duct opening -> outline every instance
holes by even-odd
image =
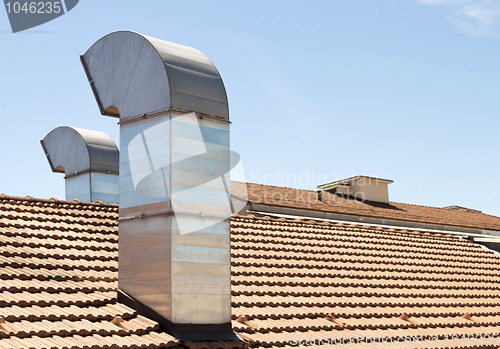
[[[60,166],[57,166],[57,167],[53,169],[53,172],[61,173],[65,173],[65,171],[64,167]],[[46,153],[46,156],[48,156],[50,155]]]
[[[120,117],[120,113],[117,107],[113,106],[110,106],[104,110],[103,115],[114,117]]]

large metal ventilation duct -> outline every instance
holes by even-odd
[[[231,328],[230,258],[229,214],[229,123],[227,98],[222,80],[216,68],[206,56],[195,49],[130,32],[120,31],[101,38],[81,58],[82,62],[102,114],[120,117],[120,188],[119,299],[154,317],[179,337],[186,340],[218,340],[234,338]]]
[[[41,142],[43,148],[53,172],[65,173],[66,200],[72,200],[76,199],[87,202],[101,201],[107,203],[118,203],[119,195],[119,151],[113,140],[107,135],[101,132],[77,128],[62,126],[50,131]]]

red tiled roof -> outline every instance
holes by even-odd
[[[243,188],[246,188],[249,201],[262,204],[310,210],[321,211],[360,216],[408,221],[483,229],[500,230],[500,217],[489,215],[473,210],[452,208],[441,208],[392,202],[388,204],[367,202],[350,199],[326,192],[322,193],[322,201],[318,200],[316,191],[280,187],[251,183],[234,182],[232,186],[232,194],[239,196],[244,196]]]
[[[118,211],[116,205],[93,204],[11,197],[3,195],[0,200],[0,348],[146,348],[169,347],[176,345],[178,340],[166,333],[159,332],[157,323],[137,314],[134,310],[117,302]]]
[[[347,224],[300,220],[290,220],[236,215],[231,219],[233,328],[251,347],[296,348],[296,344],[313,348],[327,348],[329,343],[344,341],[338,348],[379,348],[381,344],[369,341],[381,341],[396,348],[494,348],[500,347],[500,283],[499,256],[475,243],[450,235]],[[157,324],[116,301],[117,279],[117,206],[0,196],[0,348],[148,348],[182,346],[195,349],[231,347],[231,343],[182,343],[168,334],[160,331]],[[471,339],[462,335],[475,335]]]
[[[500,256],[472,242],[450,235],[330,223],[323,222],[234,216],[231,223],[232,245],[232,293],[234,329],[255,347],[287,348],[299,344],[333,343],[337,341],[360,341],[340,348],[376,347],[370,340],[381,339],[397,348],[498,348],[500,339],[485,338],[487,334],[500,337]],[[474,335],[483,338],[463,339],[463,335]]]

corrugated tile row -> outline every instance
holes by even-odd
[[[296,234],[288,233],[285,228],[281,234],[278,232],[269,233],[266,231],[262,234],[257,231],[253,234],[249,234],[244,229],[236,228],[232,231],[238,235],[233,237],[234,241],[258,243],[262,240],[262,236],[269,238],[279,238],[289,246],[324,246],[330,248],[345,248],[346,244],[352,247],[365,247],[368,245],[374,250],[379,250],[411,252],[425,252],[427,248],[434,246],[439,242],[448,246],[447,250],[435,252],[444,255],[463,255],[464,252],[471,256],[485,257],[479,246],[471,246],[461,238],[458,245],[450,244],[455,240],[445,239],[435,240],[428,243],[421,241],[423,239],[402,240],[400,235],[391,234],[387,236],[395,243],[392,245],[387,244],[387,238],[377,233],[373,236],[364,229],[359,233],[363,236],[354,237],[346,236],[333,237],[328,234],[328,230],[321,229],[322,235],[296,229]],[[337,230],[342,231],[342,228],[336,227]]]
[[[327,286],[282,286],[275,285],[272,290],[256,285],[246,285],[238,284],[233,286],[231,290],[233,296],[252,295],[262,296],[263,295],[283,296],[306,297],[338,297],[347,296],[351,297],[368,296],[368,297],[403,298],[407,297],[412,298],[463,298],[500,298],[500,289],[492,290],[486,290],[478,294],[477,290],[463,289],[454,289],[448,290],[440,289],[418,288],[414,289],[402,288],[373,287],[340,286],[331,287]]]
[[[24,246],[33,247],[58,248],[65,249],[73,249],[91,251],[117,251],[116,241],[108,242],[110,241],[85,241],[65,239],[65,238],[55,235],[51,237],[47,236],[40,237],[36,236],[30,236],[26,237],[5,233],[0,236],[0,246],[11,246],[20,247]]]
[[[334,347],[345,348],[450,348],[498,348],[498,339],[491,334],[500,332],[500,326],[483,326],[485,327],[471,328],[465,327],[459,328],[455,327],[435,328],[382,329],[364,329],[363,331],[346,329],[342,330],[325,330],[293,332],[274,332],[249,334],[245,333],[240,336],[250,342],[253,346],[289,348],[293,347],[316,348],[330,348]],[[404,337],[400,334],[405,331]]]
[[[118,271],[118,264],[116,260],[112,261],[90,260],[59,258],[55,258],[49,257],[45,258],[31,257],[22,257],[14,255],[6,256],[0,256],[0,267],[9,266],[13,268],[21,268],[28,267],[32,269],[51,269],[74,270],[114,271]]]
[[[2,203],[0,210],[8,212],[19,212],[40,213],[46,215],[54,216],[54,219],[70,219],[70,217],[97,218],[102,219],[106,219],[112,222],[114,217],[119,216],[115,205],[104,204],[98,202],[92,203],[81,203],[78,199],[70,202],[53,198],[47,200],[34,198],[29,196],[25,197],[14,197],[3,194],[0,194],[0,199]],[[62,210],[64,210],[64,214],[61,215]],[[112,225],[116,225],[115,220]]]
[[[285,276],[324,277],[335,276],[339,274],[344,274],[344,277],[355,278],[359,276],[369,279],[382,279],[405,280],[426,280],[431,281],[435,280],[442,281],[463,281],[497,285],[500,280],[500,276],[494,276],[483,274],[478,274],[472,275],[465,273],[436,272],[435,270],[425,272],[424,267],[422,272],[411,272],[396,270],[392,270],[389,268],[356,268],[346,269],[350,273],[345,273],[329,270],[325,271],[321,274],[314,270],[309,271],[304,268],[273,268],[272,262],[260,268],[259,275],[276,275]],[[243,275],[246,273],[248,274],[252,267],[239,267],[238,272]],[[237,251],[232,254],[240,257],[249,255],[247,254],[239,254]],[[287,255],[287,260],[292,260],[295,255]],[[326,263],[331,261],[326,258],[322,260]],[[268,259],[268,255],[263,256]],[[362,263],[361,260],[356,263]]]
[[[241,267],[268,267],[299,270],[300,269],[310,269],[310,274],[318,273],[325,273],[343,270],[349,271],[388,270],[399,271],[404,273],[425,270],[430,273],[439,274],[456,274],[488,276],[496,276],[500,275],[497,270],[490,269],[491,265],[482,269],[478,269],[466,268],[466,263],[464,267],[456,266],[451,267],[447,264],[436,264],[430,265],[417,262],[413,266],[410,262],[404,263],[400,263],[396,260],[392,261],[379,260],[372,258],[346,258],[343,256],[328,256],[323,259],[318,259],[313,255],[306,255],[303,260],[298,261],[291,258],[286,254],[276,253],[276,259],[268,258],[272,254],[268,253],[261,253],[258,260],[244,250],[238,250],[236,246],[233,251],[234,266]],[[326,264],[323,262],[327,258],[330,263]]]
[[[284,318],[309,318],[326,317],[335,314],[335,316],[347,318],[354,317],[356,318],[361,317],[373,318],[382,317],[397,317],[403,314],[420,317],[438,316],[445,317],[461,316],[468,313],[472,316],[495,316],[500,315],[500,309],[488,306],[452,306],[440,307],[436,306],[420,307],[413,307],[408,305],[400,306],[382,306],[378,305],[369,307],[362,305],[345,307],[337,305],[325,307],[321,307],[316,305],[310,305],[279,307],[269,303],[267,306],[255,307],[244,306],[240,307],[233,307],[233,317],[236,318],[242,316],[251,319],[264,319],[269,318],[273,319]]]
[[[82,292],[68,293],[30,292],[25,291],[16,293],[14,292],[0,292],[0,307],[16,306],[25,307],[36,305],[46,307],[52,305],[67,306],[72,305],[83,306],[108,304],[116,301],[116,293],[114,290],[110,292],[94,292],[86,293]]]
[[[274,274],[260,271],[252,274],[251,270],[247,268],[243,273],[240,268],[234,268],[232,275],[233,285],[254,285],[259,286],[263,285],[270,286],[301,286],[324,287],[349,286],[355,286],[379,288],[403,288],[438,289],[449,290],[458,288],[466,290],[475,290],[480,293],[486,290],[497,290],[500,286],[495,283],[472,282],[465,283],[461,281],[427,280],[407,279],[402,283],[398,278],[384,278],[384,275],[363,277],[362,273],[340,273],[335,276],[309,276],[299,273],[289,273],[284,276],[279,272],[280,277],[276,278]]]
[[[106,335],[94,334],[89,332],[84,335],[69,335],[64,337],[56,335],[47,337],[35,336],[25,338],[11,337],[0,340],[0,348],[4,349],[21,348],[39,348],[62,349],[129,349],[148,348],[152,349],[159,348],[165,348],[174,346],[178,343],[173,337],[165,333],[153,332],[141,335],[132,333],[127,335],[111,334]]]
[[[292,269],[298,271],[301,269],[307,269],[309,275],[319,274],[323,275],[328,274],[335,274],[341,271],[370,271],[368,270],[380,271],[391,270],[406,273],[414,273],[424,270],[429,273],[433,274],[457,274],[487,276],[500,276],[500,271],[492,269],[467,269],[456,266],[450,267],[446,265],[418,265],[393,263],[370,259],[360,259],[358,258],[337,260],[333,263],[326,264],[312,260],[307,260],[290,263],[288,260],[273,260],[271,265],[268,260],[263,263],[259,263],[259,260],[237,257],[237,251],[233,251],[234,259],[233,266],[238,268],[243,272],[246,267],[272,268],[279,269]],[[354,264],[353,262],[358,263],[362,262],[362,264]]]
[[[182,343],[183,347],[190,349],[244,349],[249,347],[247,343],[236,341],[210,341],[212,342],[204,341],[200,341],[196,342],[186,342]]]
[[[36,321],[46,319],[52,321],[85,319],[92,321],[104,320],[111,321],[116,317],[120,317],[124,319],[128,319],[137,315],[135,311],[121,304],[114,302],[106,303],[105,299],[100,302],[101,304],[95,306],[87,305],[82,306],[71,304],[74,302],[66,302],[63,306],[57,305],[35,305],[26,307],[16,306],[2,307],[2,316],[5,321],[14,322],[24,320]]]
[[[14,219],[8,219],[2,217],[0,220],[0,227],[28,228],[36,230],[40,229],[49,230],[57,230],[77,232],[91,232],[98,231],[104,233],[115,233],[116,229],[112,226],[103,226],[101,227],[97,225],[87,224],[78,224],[62,222],[48,222],[42,221],[42,222],[35,220],[27,221],[20,218]],[[84,219],[82,217],[82,222]]]
[[[49,238],[73,240],[81,241],[83,243],[89,241],[94,243],[99,242],[107,242],[116,243],[119,237],[115,234],[92,232],[79,232],[76,234],[72,231],[64,231],[56,229],[49,230],[43,229],[17,228],[9,227],[5,229],[0,228],[2,235],[29,238],[33,237],[44,238]]]
[[[239,231],[234,229],[232,237],[233,241],[237,242],[241,249],[246,249],[251,248],[256,245],[263,250],[294,251],[299,251],[314,252],[320,249],[326,252],[334,250],[338,253],[342,254],[360,256],[386,256],[396,258],[404,253],[410,257],[417,257],[423,259],[430,259],[447,261],[449,260],[454,261],[458,259],[462,261],[475,261],[493,259],[494,257],[478,248],[471,249],[467,251],[462,250],[454,251],[450,249],[442,250],[437,250],[433,256],[429,256],[427,253],[429,246],[422,248],[403,248],[389,245],[386,240],[377,244],[374,240],[371,244],[367,242],[362,244],[358,242],[330,240],[327,244],[323,243],[319,244],[310,240],[302,241],[291,244],[286,241],[287,245],[278,246],[266,245],[266,241],[268,241],[270,237],[262,239],[249,239],[247,235],[244,235],[246,239],[239,238]],[[278,240],[281,237],[277,236]]]

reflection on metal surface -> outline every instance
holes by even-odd
[[[203,324],[224,323],[230,321],[230,271],[229,218],[231,214],[229,192],[229,124],[207,119],[200,119],[194,113],[188,114],[169,113],[140,121],[121,125],[121,153],[120,250],[119,287],[126,292],[175,323],[194,323]],[[142,219],[126,220],[131,215]]]
[[[117,32],[108,35],[96,42],[81,58],[102,114],[120,117],[120,199],[119,288],[138,301],[152,309],[175,324],[229,324],[231,319],[229,218],[231,213],[229,189],[230,154],[228,105],[224,86],[216,68],[205,55],[194,49],[130,32]]]
[[[118,181],[119,151],[113,140],[107,135],[101,132],[63,126],[55,129],[48,133],[41,143],[53,172],[65,173],[66,199],[71,200],[76,199],[87,202],[100,201],[108,203],[118,203],[119,190]]]

